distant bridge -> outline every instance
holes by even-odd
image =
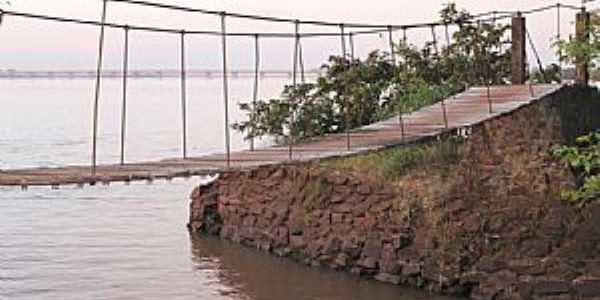
[[[97,72],[92,70],[18,70],[10,69],[8,70],[0,70],[0,79],[95,79]],[[181,70],[172,69],[168,70],[148,69],[146,70],[131,70],[126,73],[129,78],[177,78],[181,77]],[[190,70],[186,70],[186,78],[221,78],[223,74],[222,70],[214,69],[194,69]],[[257,73],[260,78],[293,78],[293,71],[289,70],[264,70]],[[248,70],[243,69],[226,71],[229,78],[252,78],[256,75],[254,70]],[[125,73],[121,70],[103,70],[100,77],[107,78],[122,78]],[[319,70],[312,69],[305,72],[306,77],[314,77],[320,74]]]

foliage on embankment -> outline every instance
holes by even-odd
[[[563,160],[573,171],[577,177],[578,185],[577,189],[563,192],[563,198],[578,204],[584,205],[593,199],[600,197],[600,130],[577,138],[574,146],[562,146],[554,147],[551,151],[553,156]]]

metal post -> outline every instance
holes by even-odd
[[[394,50],[393,33],[393,29],[391,25],[388,25],[388,35],[390,50],[390,55],[393,65],[396,65],[396,59]]]
[[[124,50],[123,57],[122,90],[122,101],[121,124],[121,141],[120,164],[123,165],[125,164],[125,147],[126,131],[127,109],[127,82],[128,78],[129,56],[129,26],[124,26]]]
[[[350,31],[349,36],[350,52],[351,60],[354,61],[355,57],[355,48],[354,37],[354,33]]]
[[[492,105],[491,92],[491,88],[488,80],[486,87],[487,89],[487,98],[488,102],[489,114],[492,114],[493,112]]]
[[[431,31],[433,40],[434,52],[436,56],[439,55],[438,45],[437,41],[437,37],[435,29],[435,25],[432,25],[431,27]]]
[[[254,137],[256,122],[256,105],[258,100],[259,86],[259,80],[260,58],[260,54],[259,35],[255,33],[254,37],[255,47],[255,55],[254,78],[253,100],[252,119],[252,125],[251,130],[253,130],[251,139],[250,140],[250,151],[255,151]]]
[[[180,34],[180,38],[181,46],[180,44],[181,63],[181,72],[180,76],[181,82],[181,94],[182,132],[182,151],[183,159],[187,159],[187,113],[186,84],[186,75],[185,52],[185,32],[183,29]]]
[[[91,172],[92,176],[96,176],[97,156],[97,148],[98,126],[99,98],[100,100],[101,75],[103,60],[103,56],[105,33],[105,27],[107,7],[107,0],[103,0],[102,3],[101,21],[101,25],[99,37],[98,50],[97,63],[96,74],[95,91],[93,109],[93,130],[92,153],[92,165]]]
[[[447,48],[447,53],[450,53],[450,40],[449,27],[447,23],[443,26],[445,26],[445,36]]]
[[[404,143],[405,140],[405,126],[403,116],[403,108],[401,104],[400,103],[399,110],[399,122],[401,130],[401,138]],[[411,94],[412,94],[409,86],[407,86],[407,96],[410,103],[411,100]]]
[[[444,128],[447,129],[448,129],[448,124],[447,111],[445,101],[445,99],[442,99],[441,102],[443,116]]]
[[[511,60],[512,58],[511,69],[512,84],[523,84],[526,80],[526,20],[519,11],[515,16],[512,17],[511,25],[512,37]]]
[[[226,15],[225,11],[220,13],[221,25],[222,56],[223,97],[224,103],[225,142],[226,158],[226,164],[228,169],[230,167],[231,155],[230,139],[229,116],[229,91],[228,84],[227,61],[227,46],[226,23]]]
[[[403,111],[402,105],[400,102],[398,109],[398,119],[401,130],[402,141],[403,139],[404,141],[405,131],[404,133],[404,128]],[[410,90],[408,94],[410,98]]]
[[[302,44],[299,37],[299,59],[298,57],[300,69],[301,83],[304,84],[305,82],[305,70],[303,54],[303,49]]]
[[[345,118],[346,148],[349,152],[351,147],[350,136],[349,108],[350,109],[347,99],[346,95],[343,95],[344,98],[343,101],[345,104]],[[342,63],[345,65],[346,63],[346,54],[345,31],[345,24],[340,24],[341,40]],[[344,91],[346,91],[347,87],[344,87]]]
[[[300,46],[299,29],[300,23],[297,19],[294,24],[294,42],[293,65],[292,80],[294,88],[297,88],[297,74]],[[293,155],[294,133],[294,125],[295,121],[294,114],[295,112],[290,104],[289,114],[290,124],[289,123],[288,151],[289,161],[293,160]]]
[[[578,42],[583,43],[589,43],[590,14],[583,6],[581,12],[577,13],[576,18],[576,38]],[[579,85],[588,85],[589,81],[589,59],[586,57],[577,57],[575,62],[576,68],[576,78],[575,83]]]
[[[556,35],[557,42],[561,40],[561,4],[559,1],[557,4],[557,16],[556,14],[557,20],[557,37]],[[559,46],[558,51],[558,58],[560,74],[559,75],[562,82],[563,73],[562,66],[563,68],[562,51],[562,50]]]
[[[535,96],[533,87],[530,81],[528,85],[528,86],[530,94],[531,97],[533,98]]]
[[[504,52],[504,44],[503,39],[505,34],[503,30],[501,37],[500,35],[500,39],[498,47],[498,50],[500,54]],[[497,25],[498,20],[497,18],[498,12],[496,11],[494,11],[493,20],[494,27],[498,26]]]
[[[399,111],[398,115],[399,119],[399,123],[401,128],[401,138],[403,142],[405,139],[405,129],[403,115],[403,108],[401,102],[399,106]],[[402,40],[404,45],[406,46],[407,42],[407,29],[406,27],[402,27]],[[407,96],[410,103],[411,96],[411,92],[409,87],[407,84],[407,89],[408,91]],[[404,65],[404,68],[406,68],[406,65]]]
[[[486,63],[485,61],[486,67],[485,81],[486,85],[486,93],[488,104],[488,113],[491,114],[493,113],[492,107],[491,90],[491,63],[489,60],[489,53],[487,53],[487,49],[484,49],[486,57]],[[478,22],[478,31],[479,33],[481,27],[481,23],[479,20]]]

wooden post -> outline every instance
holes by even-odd
[[[590,16],[589,12],[585,11],[585,7],[581,12],[577,13],[576,18],[576,38],[578,42],[583,43],[588,43],[589,41]],[[588,58],[584,57],[576,57],[576,76],[575,83],[578,85],[588,85],[589,81],[589,63]]]
[[[511,72],[512,84],[524,84],[526,80],[526,20],[519,11],[515,16],[512,17],[512,27],[511,25],[512,33],[512,45],[511,49],[512,53]]]

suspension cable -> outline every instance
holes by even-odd
[[[134,5],[152,7],[156,8],[188,12],[216,15],[224,14],[230,17],[260,21],[291,23],[299,22],[300,24],[311,25],[326,26],[335,27],[339,26],[339,22],[333,22],[317,20],[299,20],[291,18],[271,17],[267,16],[247,14],[210,10],[177,5],[173,5],[141,0],[106,0],[108,1],[125,3]],[[346,23],[346,28],[385,28],[387,25],[359,23]],[[547,6],[526,11],[524,13],[532,13],[547,10]],[[477,18],[491,15],[493,12],[484,12],[472,16]],[[581,9],[580,7],[565,5],[565,7]],[[391,25],[396,28],[400,28],[406,25]],[[506,12],[511,14],[515,12]]]
[[[526,29],[526,35],[529,41],[529,43],[536,58],[536,60],[539,70],[543,77],[545,77],[545,73],[543,65],[541,59],[535,46],[532,38],[530,34],[528,29]]]
[[[202,9],[184,7],[136,0],[105,0],[115,2],[124,2],[141,5],[161,8],[183,10],[183,11],[205,13],[217,15],[225,14],[227,16],[246,18],[255,18],[259,20],[278,22],[289,22],[296,21],[291,19],[257,16],[206,10]],[[114,28],[123,28],[127,25],[94,21],[62,17],[5,10],[0,10],[0,14],[22,17],[47,20],[52,21],[109,27]],[[351,23],[345,27],[364,28],[371,28],[371,30],[365,31],[355,31],[355,35],[362,34],[369,34],[385,32],[390,25],[361,24]],[[181,29],[133,25],[128,25],[132,30],[138,30],[178,34]],[[444,23],[438,22],[431,23],[420,23],[397,25],[391,25],[394,30],[410,28],[417,28],[444,25]],[[195,34],[219,36],[223,33],[216,31],[187,30],[187,34]],[[297,20],[302,24],[322,25],[331,26],[339,26],[340,23],[316,21],[305,21]],[[266,32],[259,35],[274,38],[294,38],[288,33],[274,33]],[[302,35],[307,37],[334,36],[339,35],[338,33],[306,33]],[[258,33],[235,32],[225,34],[228,36],[253,36]],[[554,5],[534,9],[523,12],[526,14],[540,12],[554,7]],[[493,11],[470,16],[471,20],[490,15]],[[505,14],[501,17],[496,16],[496,19],[510,18],[514,12],[501,12]],[[579,10],[582,8],[563,4],[562,7]],[[468,22],[473,23],[473,21],[463,20],[462,23]]]

